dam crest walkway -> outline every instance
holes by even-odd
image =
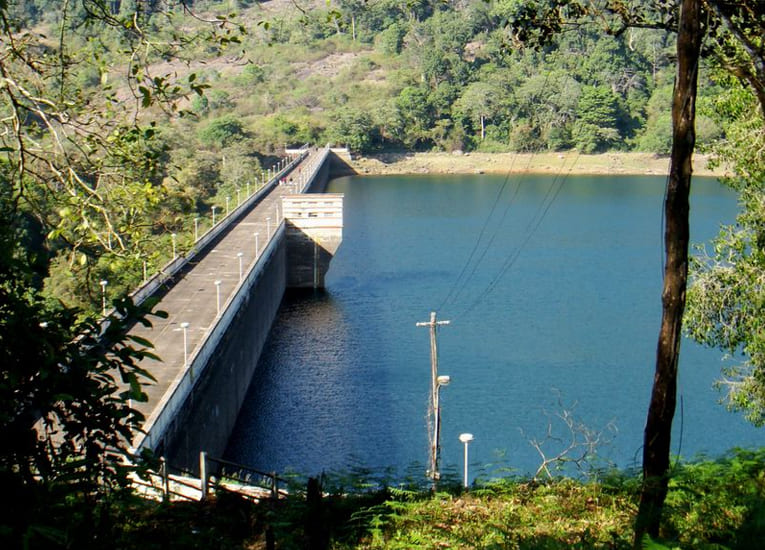
[[[161,358],[161,362],[147,358],[138,365],[155,377],[155,382],[143,388],[149,400],[132,405],[146,417],[142,433],[136,434],[132,446],[137,453],[145,448],[161,452],[168,429],[179,429],[174,424],[179,411],[186,406],[194,387],[215,351],[215,347],[237,314],[238,308],[245,302],[263,267],[274,253],[285,233],[282,202],[284,197],[306,193],[323,169],[325,178],[329,149],[303,149],[292,152],[292,157],[284,160],[271,178],[219,220],[208,232],[196,239],[193,249],[183,256],[176,256],[161,272],[132,294],[138,304],[151,295],[161,300],[154,308],[168,313],[166,318],[149,317],[152,326],[135,325],[129,333],[153,343],[153,353]]]

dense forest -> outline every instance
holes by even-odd
[[[196,223],[208,228],[212,209],[221,208],[245,186],[257,182],[288,146],[330,142],[363,154],[392,150],[501,151],[643,151],[666,156],[674,145],[671,112],[677,60],[677,6],[670,2],[607,0],[601,8],[578,0],[332,0],[214,1],[126,0],[0,1],[1,52],[0,57],[0,361],[0,418],[6,434],[0,454],[0,475],[21,504],[8,521],[24,527],[75,494],[84,505],[80,526],[125,482],[129,467],[118,459],[126,438],[143,420],[130,408],[148,374],[134,367],[147,350],[124,341],[123,326],[149,320],[121,297],[169,260],[176,246],[182,251],[191,244]],[[695,100],[695,145],[733,168],[729,184],[741,194],[741,218],[694,260],[687,330],[697,340],[745,358],[723,378],[733,408],[744,410],[753,423],[765,424],[765,364],[762,296],[765,151],[762,110],[765,105],[764,18],[762,2],[702,2],[707,19]],[[106,329],[98,320],[106,287],[117,312]],[[33,437],[35,423],[43,422],[44,437]],[[760,504],[762,487],[747,482]],[[121,393],[113,373],[120,372]]]

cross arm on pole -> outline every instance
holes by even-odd
[[[446,325],[451,324],[449,320],[436,321],[436,312],[431,312],[430,321],[424,322],[417,322],[415,326],[421,327],[426,326],[430,326],[434,327],[440,325]]]

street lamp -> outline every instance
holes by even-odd
[[[239,262],[239,280],[241,283],[243,276],[243,252],[238,252],[237,255]]]
[[[215,226],[216,222],[216,214],[215,216],[217,206],[215,205],[214,204],[211,208],[212,212],[212,223],[213,227]]]
[[[195,242],[198,241],[198,237],[199,219],[200,218],[196,217],[195,216],[194,220]]]
[[[104,279],[100,281],[101,290],[102,298],[102,316],[106,316],[106,287],[108,283],[108,281]]]
[[[216,287],[216,296],[217,310],[217,314],[220,315],[221,305],[220,286],[222,282],[221,280],[215,280],[214,283]]]
[[[441,375],[437,377],[434,389],[433,401],[434,413],[434,430],[432,454],[431,460],[432,464],[432,476],[434,481],[440,479],[439,465],[440,449],[440,387],[447,386],[450,382],[450,376],[446,375]]]
[[[459,435],[459,439],[464,445],[464,487],[467,489],[469,485],[468,482],[468,444],[475,439],[472,433],[463,433]]]
[[[176,240],[177,236],[176,233],[171,233],[173,258],[174,260],[177,256],[176,251]]]
[[[189,322],[181,322],[180,326],[183,332],[183,340],[184,362],[184,367],[188,366],[188,360],[187,337],[187,330],[189,326]]]
[[[229,208],[230,202],[230,197],[227,196],[226,199],[226,214],[228,217],[230,210],[230,206]]]

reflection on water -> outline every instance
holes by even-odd
[[[600,447],[602,458],[625,468],[639,460],[660,316],[663,178],[539,177],[456,176],[452,177],[346,178],[332,182],[330,192],[345,192],[345,238],[328,274],[326,293],[289,293],[277,319],[229,445],[227,458],[265,470],[294,470],[307,474],[356,466],[418,469],[427,459],[426,407],[430,373],[427,330],[414,326],[434,309],[452,324],[439,330],[440,372],[452,377],[452,384],[442,391],[442,461],[447,469],[459,469],[463,450],[457,434],[472,431],[471,462],[487,476],[506,466],[522,472],[535,471],[540,458],[527,440],[543,438],[551,418],[565,406],[592,429],[618,428],[610,444]],[[680,386],[682,417],[677,419],[674,450],[687,456],[702,452],[718,454],[735,445],[763,445],[762,434],[716,404],[719,395],[710,388],[720,368],[720,354],[686,342],[682,348]],[[735,197],[710,179],[695,182],[692,204],[693,241],[709,240],[721,222],[732,220],[736,210]]]

